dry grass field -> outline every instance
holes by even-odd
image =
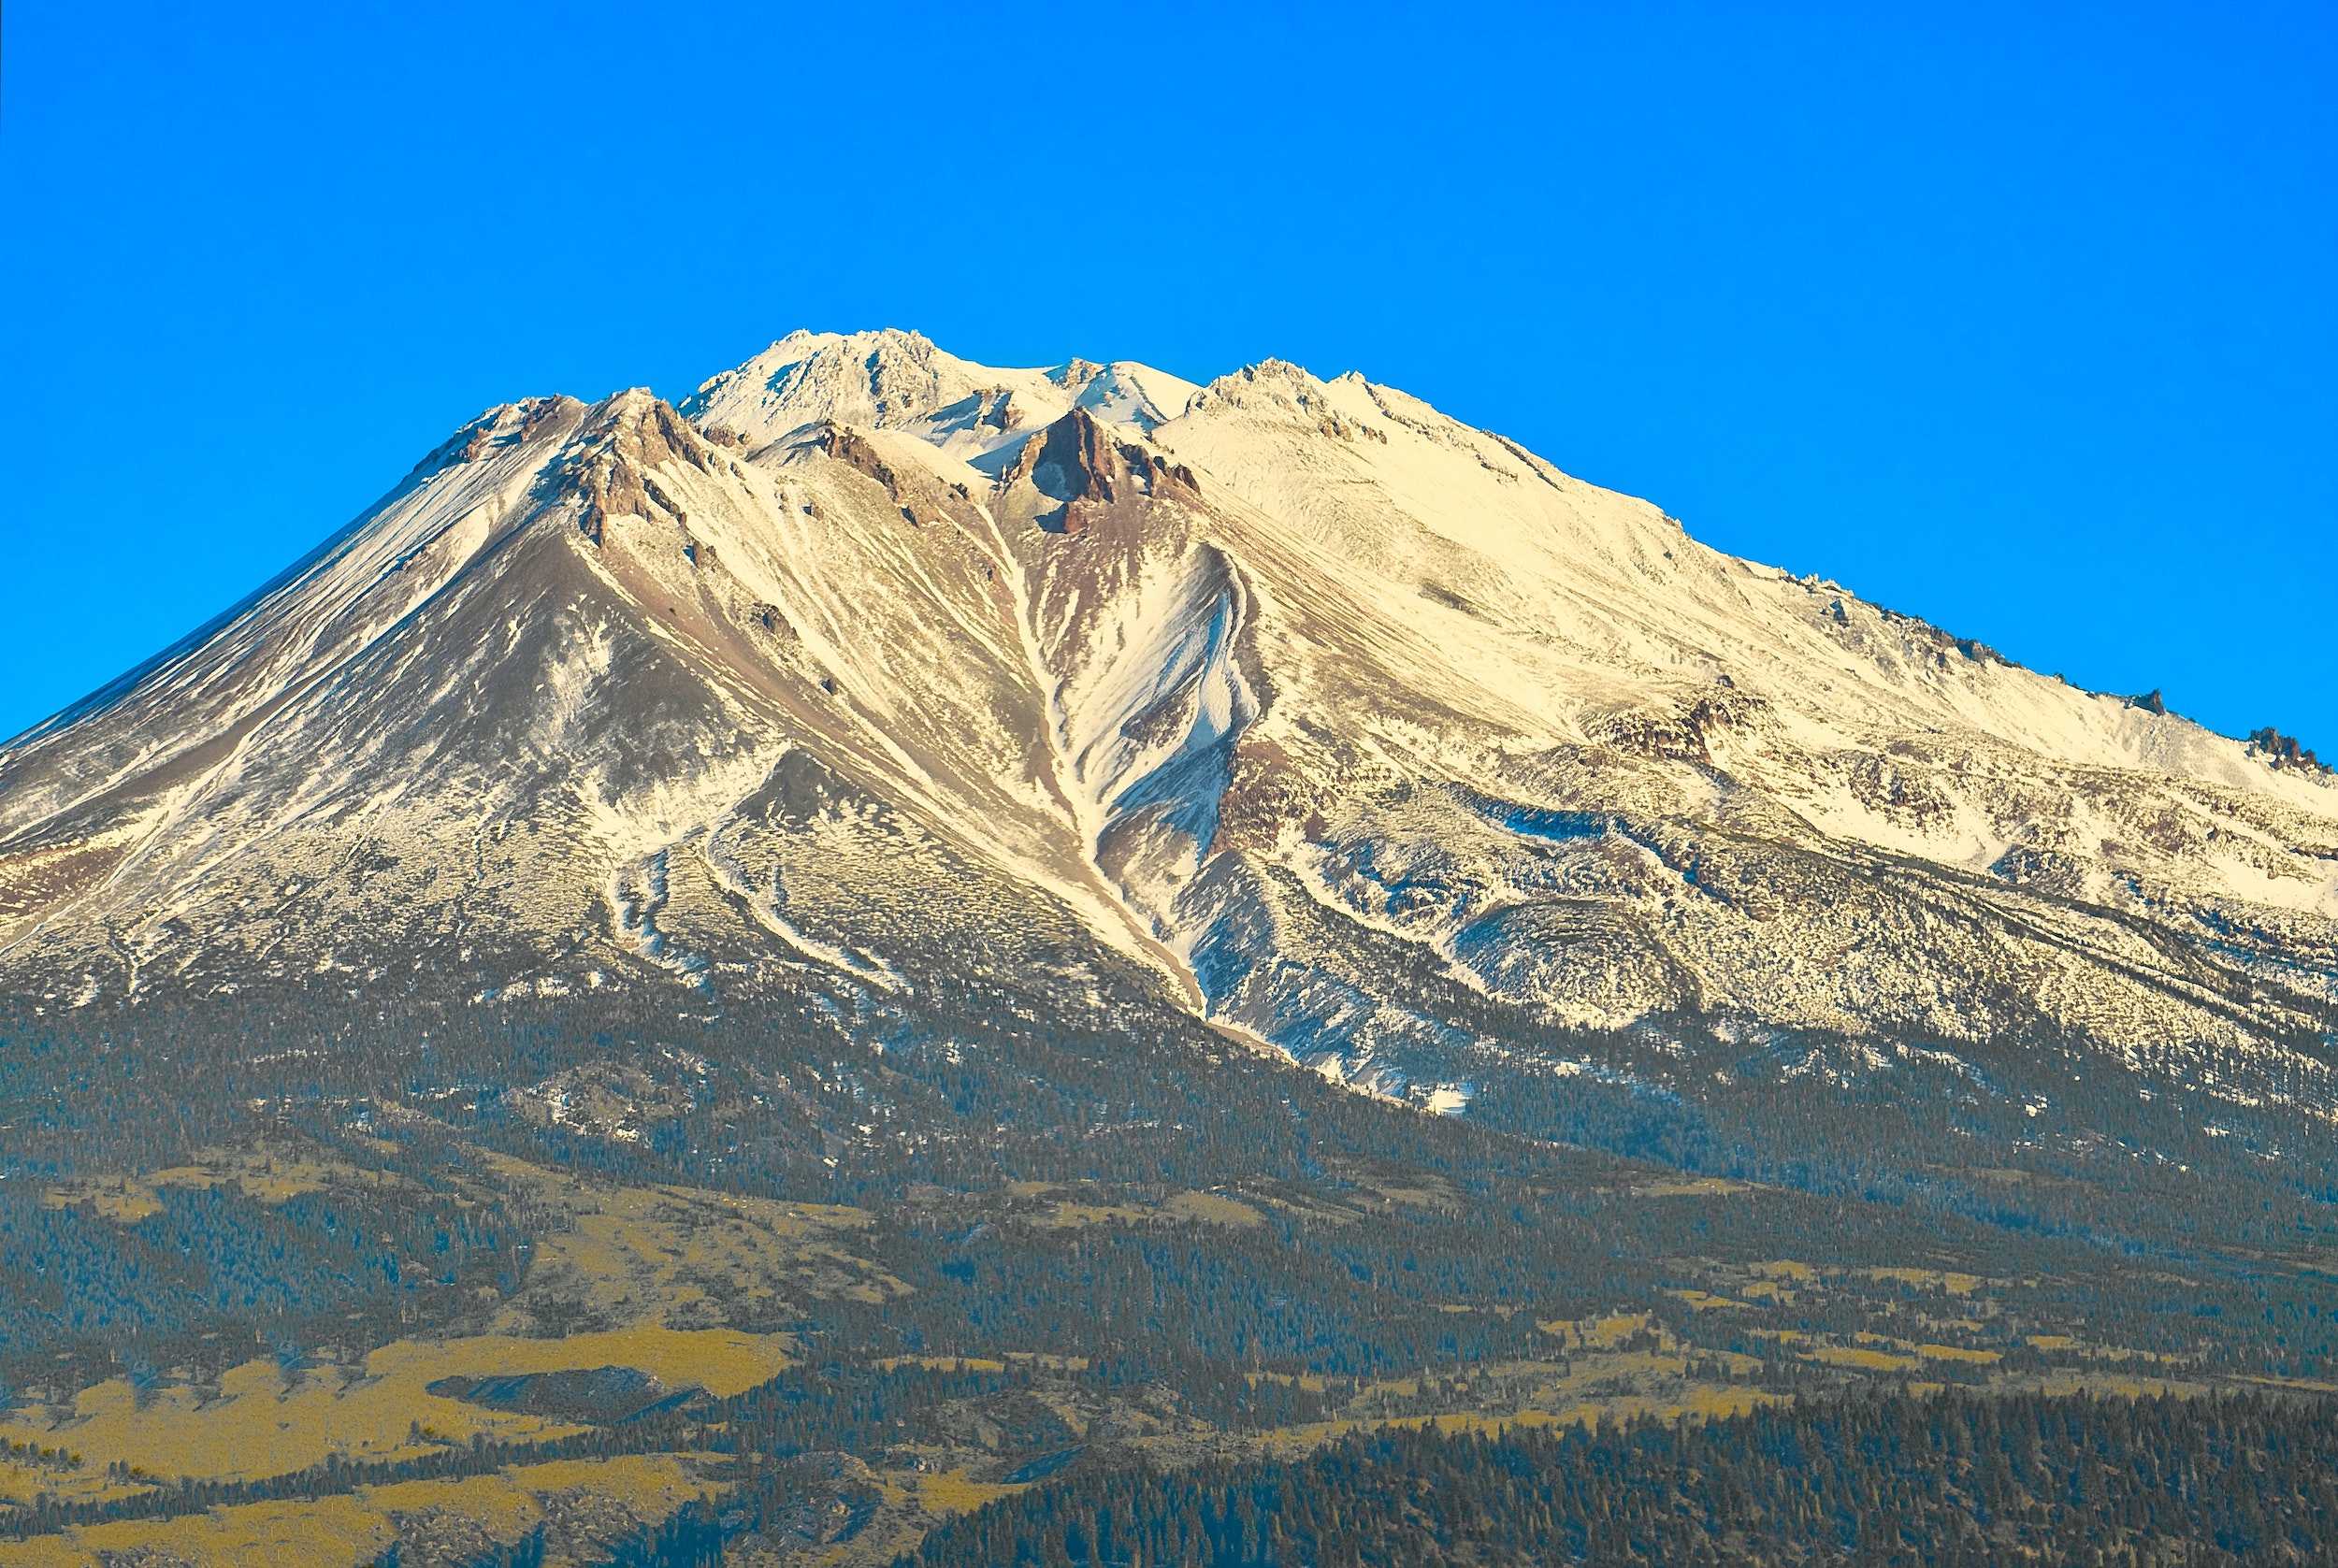
[[[142,1397],[125,1378],[83,1389],[67,1416],[49,1426],[0,1421],[0,1441],[71,1446],[87,1471],[125,1463],[135,1476],[208,1480],[264,1478],[306,1468],[337,1455],[352,1460],[419,1456],[480,1436],[500,1440],[551,1437],[575,1428],[432,1394],[427,1386],[449,1378],[629,1367],[669,1388],[699,1386],[716,1395],[733,1393],[765,1381],[789,1363],[792,1341],[724,1330],[679,1331],[645,1325],[550,1340],[491,1335],[436,1342],[400,1341],[371,1353],[360,1367],[302,1369],[288,1375],[275,1359],[255,1359],[229,1372],[213,1386],[182,1385]]]

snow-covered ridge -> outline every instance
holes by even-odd
[[[1109,423],[1148,430],[1180,413],[1196,388],[1172,376],[1130,363],[1100,365],[1075,359],[1055,368],[994,369],[949,355],[917,333],[888,331],[837,335],[798,331],[736,368],[710,379],[681,405],[682,411],[709,431],[760,446],[826,422],[910,431],[957,458],[973,459],[1027,436],[1078,406]]]

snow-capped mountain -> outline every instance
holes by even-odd
[[[894,332],[790,336],[674,408],[643,392],[506,405],[458,431],[370,512],[211,627],[0,750],[0,986],[51,1004],[288,985],[336,997],[438,986],[487,1004],[620,985],[748,1006],[762,986],[815,985],[881,1001],[969,972],[1019,980],[1075,1010],[1136,984],[1356,1086],[1457,1110],[1490,1072],[1622,1072],[1556,1051],[1554,1029],[1633,1030],[1678,1058],[1684,1022],[1794,1072],[1917,1058],[1984,1076],[2007,1041],[2053,1038],[2163,1091],[2331,1114],[2331,1025],[2338,997],[2338,784],[2329,773],[2129,699],[2081,691],[1848,592],[1708,550],[1653,506],[1584,483],[1394,389],[1268,361],[1199,387],[1133,363],[995,370]]]

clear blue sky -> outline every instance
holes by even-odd
[[[193,6],[10,0],[1,67],[1,552],[8,591],[0,735],[19,730],[214,614],[366,506],[462,419],[515,396],[648,385],[674,396],[789,329],[903,324],[992,364],[1128,356],[1201,380],[1270,354],[1391,382],[1526,442],[1578,475],[1656,499],[1708,542],[1849,586],[2094,688],[2144,691],[2228,733],[2270,722],[2338,754],[2338,11],[2329,6],[1419,7],[527,5]]]

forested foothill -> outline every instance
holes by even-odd
[[[1465,1117],[1343,1089],[1137,992],[1110,999],[1111,1029],[1059,1026],[1044,989],[919,976],[914,1003],[808,988],[728,1008],[628,987],[564,1001],[315,1003],[293,993],[134,1006],[17,1004],[0,1026],[0,1481],[7,1550],[207,1552],[237,1532],[335,1520],[360,1561],[887,1561],[907,1550],[938,1561],[2004,1561],[2304,1562],[2328,1547],[2328,1498],[2306,1459],[2330,1446],[2338,1270],[2324,1142],[2276,1115],[2102,1104],[2153,1122],[2154,1159],[2089,1134],[2082,1099],[2020,1120],[1917,1067],[1808,1089],[1752,1067],[1703,1096],[1650,1093],[1659,1069],[1749,1053],[1683,1019],[1613,1036],[1551,1031],[1546,1057],[1642,1063],[1632,1078],[1490,1069]],[[1795,1061],[1855,1047],[1803,1039]]]

